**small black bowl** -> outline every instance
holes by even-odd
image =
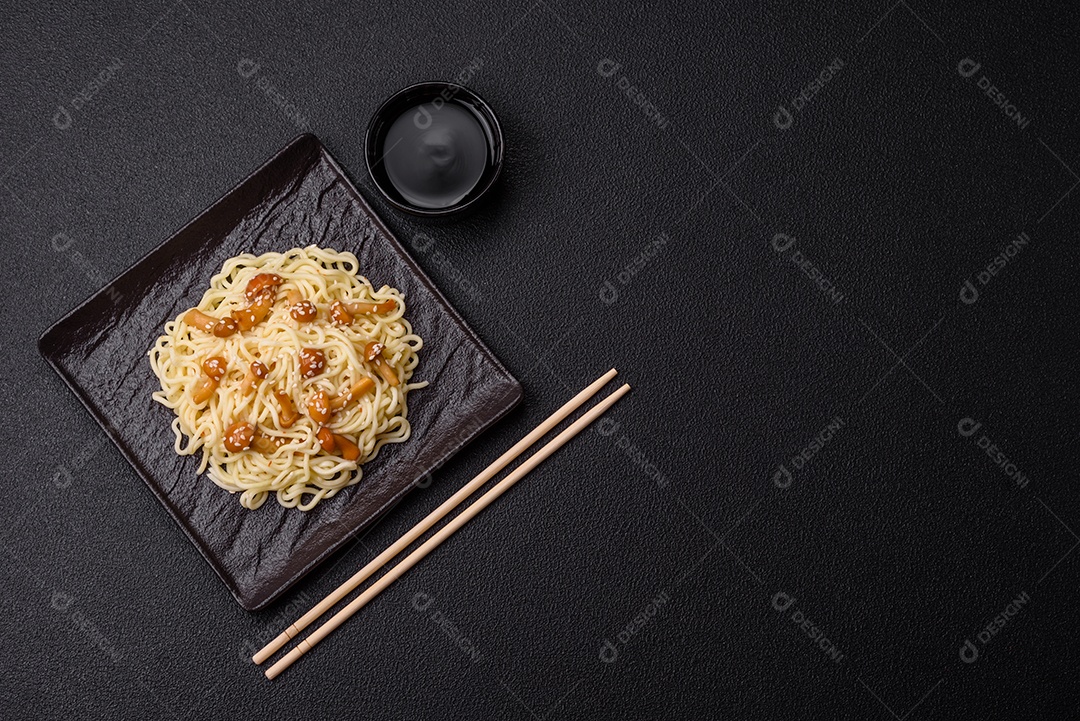
[[[377,188],[389,203],[400,210],[423,217],[444,217],[460,213],[473,206],[489,191],[501,173],[504,149],[502,130],[496,116],[488,104],[478,95],[464,86],[446,82],[424,82],[407,87],[397,92],[382,104],[369,122],[365,140],[365,154],[368,171]],[[418,105],[435,102],[453,103],[472,113],[479,123],[487,142],[488,157],[484,171],[474,187],[454,205],[438,208],[420,207],[409,202],[393,185],[382,161],[384,141],[391,126],[404,112]]]

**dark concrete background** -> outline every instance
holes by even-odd
[[[1066,718],[1079,714],[1077,419],[1077,221],[1080,214],[1078,11],[1015,4],[944,8],[916,0],[827,7],[580,5],[566,2],[261,6],[166,0],[158,4],[66,4],[0,10],[0,236],[9,264],[0,318],[5,499],[0,514],[0,714],[7,718],[659,718]],[[111,444],[35,352],[36,336],[306,128],[319,136],[470,324],[526,387],[526,402],[376,527],[262,614],[242,611]],[[259,644],[411,526],[577,389],[613,364],[636,389],[611,415],[619,425],[577,439],[273,684],[245,659]],[[503,182],[493,202],[466,220],[432,225],[399,215],[376,197],[363,169],[362,129],[382,98],[411,82],[461,75],[500,112],[509,148]]]

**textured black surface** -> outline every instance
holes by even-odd
[[[1078,614],[1077,344],[1078,113],[1077,10],[1017,3],[945,7],[912,0],[848,5],[581,6],[572,2],[257,6],[166,1],[158,6],[67,5],[3,10],[0,230],[9,265],[0,344],[8,450],[3,462],[0,702],[6,717],[609,718],[1074,718],[1080,712]],[[33,349],[40,331],[107,282],[297,133],[296,114],[323,140],[443,292],[525,388],[525,402],[406,499],[353,548],[340,553],[262,613],[239,610],[150,493]],[[602,428],[570,444],[277,681],[267,684],[244,655],[415,523],[570,394],[613,364],[635,388]],[[413,81],[454,78],[475,63],[468,83],[499,112],[507,140],[506,166],[495,201],[463,221],[434,225],[391,213],[363,176],[363,127],[382,98]],[[1022,232],[1031,239],[985,285],[978,276]],[[978,445],[985,436],[1029,480],[1022,488]],[[1021,128],[978,86],[985,76],[1029,122]],[[116,58],[118,70],[79,110],[70,101]],[[838,416],[831,439],[798,469],[792,459]],[[805,617],[836,647],[837,663],[791,619]],[[984,644],[978,635],[1024,593],[1028,600]],[[802,269],[791,260],[805,258],[835,285],[839,303]],[[823,74],[832,76],[798,110],[791,101]],[[981,292],[972,305],[960,301],[966,280]],[[983,425],[968,438],[957,431],[965,417]],[[959,656],[969,639],[980,653],[972,664]]]
[[[48,330],[38,343],[43,355],[64,378],[203,554],[244,609],[259,610],[394,506],[414,486],[431,483],[433,471],[520,402],[523,390],[459,318],[361,198],[331,156],[313,135],[304,133],[173,236]],[[362,273],[377,288],[388,284],[405,294],[411,326],[427,342],[412,380],[439,392],[413,393],[408,406],[413,443],[387,446],[363,467],[363,479],[306,514],[270,501],[251,513],[198,472],[199,456],[176,456],[171,425],[174,415],[150,398],[161,387],[145,356],[162,332],[162,325],[197,304],[210,280],[230,257],[281,251],[310,244],[355,254]]]

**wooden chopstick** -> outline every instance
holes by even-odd
[[[400,577],[517,482],[601,415],[630,390],[630,385],[623,385],[544,446],[505,478],[484,494],[443,528],[388,572],[374,584],[313,632],[272,666],[265,671],[265,675],[269,680],[275,678]]]
[[[261,664],[316,620],[427,531],[526,450],[594,395],[616,375],[617,370],[611,369],[579,393],[555,412],[394,543],[291,625],[252,657],[254,663]]]

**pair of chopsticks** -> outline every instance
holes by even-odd
[[[596,380],[559,409],[388,548],[301,617],[252,657],[255,664],[262,664],[402,551],[593,396],[617,374],[613,368]],[[426,556],[433,550],[552,454],[594,421],[630,390],[630,385],[624,384],[554,438],[387,573],[264,672],[268,679],[275,678]]]

